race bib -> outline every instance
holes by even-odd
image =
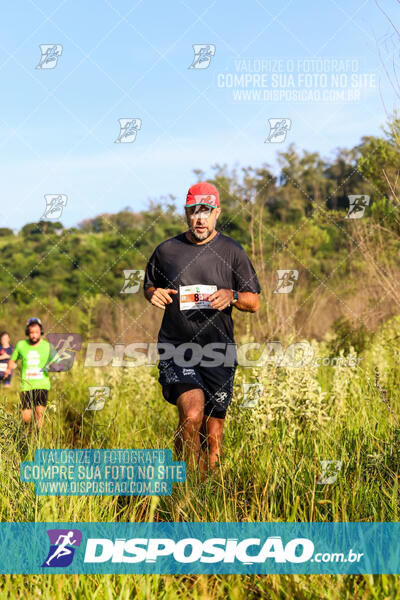
[[[0,372],[5,372],[7,368],[7,363],[3,362],[5,363],[0,363]]]
[[[42,370],[38,367],[34,367],[32,368],[27,368],[25,375],[25,378],[30,380],[41,379],[42,379],[43,375],[43,374]]]
[[[179,286],[180,304],[180,310],[199,309],[213,309],[208,299],[217,289],[217,285],[212,285],[194,284],[196,285],[183,286]]]

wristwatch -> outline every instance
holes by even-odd
[[[239,298],[238,293],[238,291],[232,290],[233,294],[233,299],[231,301],[231,305],[236,303],[237,302]]]

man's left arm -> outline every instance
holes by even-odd
[[[259,308],[259,298],[258,293],[250,292],[238,292],[238,301],[232,305],[240,311],[249,312],[256,312]]]
[[[44,371],[51,372],[57,372],[61,370],[62,369],[58,368],[58,364],[62,359],[57,350],[53,345],[49,343],[49,353],[47,361],[44,367],[43,368]]]
[[[236,307],[238,310],[246,312],[256,312],[259,307],[259,299],[257,293],[249,292],[238,292],[238,300],[233,305],[234,296],[233,290],[227,289],[219,289],[210,296],[209,298],[212,308],[219,310],[223,310],[232,304],[232,306]]]
[[[230,305],[234,306],[239,310],[245,312],[256,312],[259,308],[259,299],[258,294],[262,291],[254,268],[244,249],[239,244],[236,249],[236,254],[233,263],[232,273],[233,289],[220,289],[213,293],[209,299],[212,307],[218,310],[223,310]],[[234,297],[234,291],[238,293],[238,300],[232,304]]]

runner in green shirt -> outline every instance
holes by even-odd
[[[20,394],[22,409],[22,418],[25,423],[29,423],[32,418],[33,407],[35,410],[35,417],[38,428],[42,425],[42,421],[46,406],[48,393],[50,386],[50,380],[48,372],[49,365],[57,359],[57,353],[54,347],[46,340],[42,338],[43,332],[43,327],[39,318],[33,318],[28,320],[25,331],[27,339],[21,340],[17,343],[9,361],[5,376],[11,373],[17,366],[17,361],[21,358],[20,390]]]

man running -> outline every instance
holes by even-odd
[[[179,423],[175,438],[175,447],[178,457],[187,456],[190,465],[197,462],[201,471],[213,468],[220,456],[225,415],[232,398],[234,376],[237,363],[233,330],[232,305],[240,311],[255,312],[259,307],[258,293],[262,292],[254,269],[241,244],[215,230],[217,220],[221,212],[218,191],[212,184],[201,182],[191,187],[188,191],[185,208],[189,230],[165,241],[156,248],[147,264],[144,283],[144,293],[147,300],[156,307],[165,310],[158,338],[160,356],[159,367],[159,378],[164,398],[179,408]],[[193,348],[192,357],[200,350],[203,358],[187,362],[184,351],[190,344]],[[163,358],[161,352],[163,344],[170,344],[175,349],[173,357]],[[229,359],[219,352],[213,352],[211,361],[205,359],[212,347],[224,350]],[[207,447],[208,463],[202,449],[203,445]]]
[[[39,318],[32,318],[27,321],[25,332],[27,339],[19,341],[16,345],[9,361],[5,376],[10,375],[12,371],[17,367],[17,361],[21,358],[22,364],[20,379],[20,395],[23,421],[27,424],[31,422],[33,409],[35,410],[35,418],[38,428],[41,428],[43,416],[47,404],[48,392],[50,388],[50,379],[48,373],[49,366],[57,357],[55,350],[47,340],[43,339],[43,327]]]

